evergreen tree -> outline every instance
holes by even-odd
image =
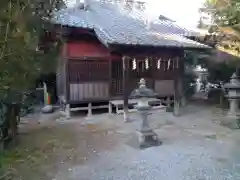
[[[7,89],[11,89],[19,91],[30,87],[37,76],[44,71],[48,71],[51,69],[44,69],[47,67],[55,67],[54,65],[50,66],[49,65],[54,62],[55,56],[56,58],[57,47],[55,43],[51,44],[51,50],[47,53],[40,53],[36,50],[38,47],[40,37],[43,37],[44,31],[47,32],[51,27],[49,20],[51,19],[53,12],[65,6],[62,0],[1,0],[0,13],[0,84],[0,94],[5,94]],[[48,62],[48,66],[46,66],[46,61]]]

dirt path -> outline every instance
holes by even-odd
[[[67,123],[63,124],[51,121],[43,124],[26,124],[20,131],[19,142],[19,146],[14,150],[7,152],[2,159],[2,167],[0,171],[2,179],[25,179],[23,180],[53,179],[56,172],[60,167],[66,169],[76,164],[83,164],[95,156],[99,155],[101,151],[113,148],[117,143],[119,139],[114,132],[117,128],[112,124],[101,122],[94,124],[81,124],[81,118],[78,122]]]

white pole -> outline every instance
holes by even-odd
[[[53,112],[53,107],[50,103],[49,105],[48,98],[47,86],[45,82],[43,83],[44,95],[44,106],[42,110],[43,113],[49,113]]]
[[[44,105],[46,106],[48,103],[48,99],[47,86],[45,82],[43,83],[44,95]]]

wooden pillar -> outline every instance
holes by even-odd
[[[182,59],[179,59],[179,66],[180,64],[179,71],[179,84],[180,98],[180,102],[181,100],[180,104],[182,107],[186,106],[186,93],[184,87],[184,78],[185,64],[184,59],[180,58]]]
[[[70,73],[69,62],[67,58],[66,61],[66,70],[65,68],[66,74],[66,99],[67,103],[69,103],[70,97]]]
[[[64,101],[63,103],[65,104],[66,108],[65,110],[66,118],[69,119],[71,118],[71,113],[69,101],[70,99],[70,80],[69,67],[68,54],[68,50],[67,46],[68,38],[65,36],[63,36],[61,40],[62,40],[62,46],[63,44],[62,51],[62,59],[61,65],[63,69],[64,72],[61,72],[63,76],[62,75],[61,81],[63,81],[64,87],[63,86],[64,90],[63,93],[64,97]],[[60,88],[62,88],[61,86]]]
[[[111,114],[112,114],[112,108],[111,99],[113,95],[112,90],[112,78],[113,80],[112,73],[112,60],[110,57],[108,61],[109,65],[109,74],[108,85],[109,99],[110,100],[108,106],[108,113]],[[111,54],[110,55],[111,57]]]
[[[156,82],[155,76],[155,72],[157,68],[156,65],[157,65],[157,61],[156,58],[152,58],[154,57],[148,59],[150,59],[150,67],[152,82],[153,82],[152,87],[153,90],[156,91],[155,86],[155,80]]]
[[[129,64],[128,60],[126,56],[124,56],[122,57],[123,65],[123,99],[124,103],[123,104],[124,108],[123,106],[124,116],[124,121],[127,122],[128,120],[128,95],[129,95],[128,92],[128,67],[129,69],[128,64]]]
[[[61,81],[63,81],[64,87],[63,86],[64,90],[63,92],[66,101],[70,100],[69,99],[69,77],[68,56],[67,39],[66,37],[62,37],[62,52],[61,65],[63,69],[63,71],[61,71],[61,72],[63,76],[61,77]],[[62,88],[61,86],[60,88]],[[64,76],[66,77],[63,77]]]
[[[112,60],[110,57],[108,61],[109,65],[109,70],[108,68],[109,72],[108,86],[109,98],[110,99],[111,99],[113,95],[112,92],[112,78],[113,80],[112,73]]]
[[[180,69],[180,61],[178,56],[175,63],[174,81],[174,107],[173,114],[176,116],[180,116],[180,98],[179,85],[180,79],[179,77],[180,73],[179,75]]]

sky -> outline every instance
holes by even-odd
[[[149,7],[148,9],[152,14],[153,16],[161,14],[166,16],[176,21],[177,23],[186,27],[191,27],[193,28],[197,26],[200,16],[198,9],[203,6],[204,0],[148,0]]]
[[[198,9],[203,6],[204,0],[145,0],[146,3],[147,1],[147,13],[150,18],[154,18],[159,16],[160,14],[168,17],[171,19],[175,20],[178,24],[187,28],[194,28],[197,26],[200,16]],[[66,0],[68,5],[70,6],[76,3],[76,0]]]

